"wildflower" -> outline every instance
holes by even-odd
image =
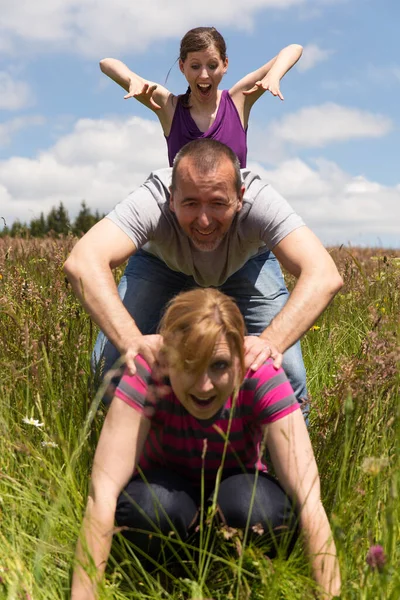
[[[252,530],[259,535],[263,535],[264,534],[264,530],[261,524],[262,523],[258,523],[252,526]]]
[[[366,457],[363,461],[361,465],[361,469],[366,473],[370,475],[375,476],[379,474],[383,469],[387,467],[389,463],[388,458],[382,457]]]
[[[31,418],[25,417],[22,420],[22,422],[26,424],[36,426],[34,427],[40,428],[44,426],[44,423],[39,423],[39,420],[32,417]]]
[[[58,444],[52,441],[42,441],[41,444],[41,446],[45,448],[45,447],[58,448]]]
[[[373,569],[377,569],[381,572],[386,563],[386,558],[383,547],[380,545],[374,545],[369,548],[366,559],[367,564]]]
[[[310,331],[318,331],[320,330],[320,326],[314,325],[310,328]]]
[[[227,526],[222,526],[220,530],[221,535],[227,540],[232,539],[238,532],[239,531],[235,528],[234,528]]]
[[[8,568],[3,568],[5,567],[0,566],[0,585],[5,585],[6,582],[5,577],[2,576],[8,571]]]

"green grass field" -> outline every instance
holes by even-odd
[[[91,462],[104,414],[93,409],[91,394],[89,358],[96,332],[65,280],[61,267],[75,239],[22,240],[2,238],[0,248],[0,599],[68,599],[74,549],[86,500]],[[310,431],[320,471],[323,499],[336,539],[343,580],[343,599],[398,600],[400,596],[400,417],[399,368],[400,252],[343,248],[331,250],[346,285],[302,342],[311,399]],[[211,532],[198,562],[183,561],[178,571],[162,568],[153,576],[140,571],[129,548],[120,541],[112,557],[100,599],[282,599],[292,600],[313,598],[315,588],[299,542],[287,563],[280,558],[270,562],[257,547],[244,544],[237,534],[227,541]],[[377,543],[383,547],[386,559],[382,568],[370,567],[366,559],[369,548]]]

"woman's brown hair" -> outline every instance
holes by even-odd
[[[200,373],[206,370],[213,354],[215,346],[221,336],[225,336],[233,356],[238,356],[240,364],[240,372],[237,380],[242,381],[245,372],[244,361],[244,343],[245,327],[243,318],[237,305],[232,299],[215,289],[209,288],[198,288],[193,290],[179,294],[169,303],[160,324],[159,333],[164,337],[164,344],[163,353],[167,358],[169,364],[173,364],[176,368]]]

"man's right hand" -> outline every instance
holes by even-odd
[[[139,353],[146,361],[152,368],[157,359],[160,348],[161,349],[163,342],[162,336],[158,334],[154,334],[152,335],[142,335],[134,337],[123,355],[126,367],[130,375],[134,375],[136,371],[135,358]]]

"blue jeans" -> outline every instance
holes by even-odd
[[[193,277],[171,270],[162,260],[140,249],[130,259],[119,284],[118,291],[124,305],[133,318],[142,334],[155,334],[166,303],[180,292],[198,287]],[[222,292],[235,299],[244,318],[248,335],[260,335],[285,304],[289,296],[278,261],[271,251],[266,252],[250,259],[244,266],[231,276],[219,288]],[[299,341],[284,353],[283,367],[299,400],[307,398],[306,383],[306,375]],[[119,352],[100,331],[91,357],[94,370],[103,358],[102,372],[106,373],[119,357]]]
[[[166,466],[146,470],[142,479],[138,474],[132,478],[118,498],[115,517],[118,526],[124,528],[123,534],[136,548],[143,566],[143,556],[147,556],[161,564],[181,550],[178,540],[187,541],[199,522],[199,508],[201,504],[200,488],[194,487],[189,481]],[[265,547],[268,556],[274,557],[279,546],[286,547],[286,554],[290,553],[298,534],[297,516],[292,502],[275,479],[266,473],[259,473],[257,479],[254,473],[238,472],[229,476],[223,476],[218,490],[217,503],[218,509],[216,523],[239,529],[245,529],[249,520],[249,538],[258,543],[268,544],[269,548]],[[212,501],[213,490],[211,489],[206,492],[205,512]],[[259,534],[252,534],[252,527],[258,524],[264,531],[261,540]],[[154,564],[146,561],[144,565],[149,571]],[[170,531],[176,533],[171,543]]]

